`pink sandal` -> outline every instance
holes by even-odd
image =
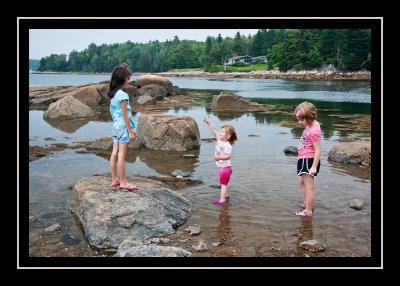
[[[112,184],[109,186],[114,187],[119,187],[120,185],[120,184],[119,180],[112,181]]]
[[[313,212],[309,212],[305,209],[301,209],[303,210],[299,210],[293,213],[297,216],[304,217],[311,217],[313,216]]]

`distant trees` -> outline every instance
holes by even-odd
[[[204,42],[185,40],[181,40],[176,36],[172,39],[165,42],[153,41],[146,43],[136,43],[130,42],[98,46],[93,43],[80,52],[74,50],[68,55],[57,55],[53,54],[40,60],[40,71],[74,71],[97,72],[110,72],[114,66],[126,62],[133,71],[142,72],[162,72],[170,69],[193,68],[203,68],[208,71],[213,65],[220,65],[235,52],[241,55],[248,54],[252,56],[267,56],[269,69],[275,68],[284,71],[291,70],[312,69],[331,64],[342,71],[354,71],[362,69],[370,69],[371,49],[371,32],[367,29],[261,29],[254,35],[241,35],[238,31],[234,38],[227,37],[223,38],[220,33],[217,37],[208,36]]]

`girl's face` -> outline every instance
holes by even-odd
[[[297,119],[299,124],[300,124],[304,127],[306,127],[308,124],[306,120],[304,119],[302,119],[298,117]]]
[[[230,138],[230,134],[227,132],[226,132],[225,128],[221,128],[220,135],[221,139],[224,140],[228,140]]]
[[[128,76],[127,78],[126,76],[125,83],[124,82],[123,87],[125,87],[125,88],[129,86],[130,78],[130,76]]]

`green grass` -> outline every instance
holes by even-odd
[[[256,64],[252,65],[243,67],[239,67],[227,66],[226,68],[226,72],[249,72],[259,70],[265,70],[268,68],[267,64]],[[224,66],[222,65],[215,65],[210,68],[211,73],[212,72],[223,72],[224,70]]]
[[[204,71],[204,69],[202,68],[186,68],[184,69],[172,69],[167,71],[170,72],[187,72],[200,71]]]

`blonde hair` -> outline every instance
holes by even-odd
[[[314,121],[317,117],[317,112],[315,107],[312,103],[305,101],[300,104],[295,108],[294,115],[296,119],[301,119],[301,120],[305,119],[307,123],[310,123]]]
[[[230,138],[228,140],[232,146],[237,139],[238,141],[237,135],[235,129],[232,125],[224,125],[220,128],[225,128],[225,129],[230,136]]]

